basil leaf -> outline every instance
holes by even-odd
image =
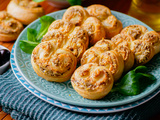
[[[46,0],[33,0],[31,1],[38,2],[42,2]]]
[[[139,66],[133,70],[129,71],[120,81],[119,83],[115,84],[115,85],[111,91],[111,92],[115,92],[116,91],[124,95],[136,95],[140,93],[140,78],[144,77],[152,80],[153,80],[157,79],[152,75],[144,73],[141,73],[147,71],[147,67],[143,66]]]
[[[36,38],[38,39],[36,40],[40,40],[43,36],[44,35],[45,35],[48,30],[48,29],[50,25],[55,19],[49,16],[42,16],[40,19],[41,27],[39,32]]]
[[[36,37],[37,35],[37,31],[35,29],[27,28],[27,37],[28,41],[32,41],[36,42],[37,41]]]
[[[81,0],[67,0],[71,6],[76,5],[81,5]]]
[[[34,42],[25,40],[21,40],[20,42],[20,46],[21,50],[27,53],[31,54],[33,50],[39,43],[38,42]]]

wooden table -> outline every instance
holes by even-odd
[[[86,7],[92,4],[101,4],[105,5],[111,9],[111,10],[115,10],[120,12],[127,13],[128,10],[130,6],[131,0],[85,0],[82,2],[82,6]],[[45,14],[56,11],[60,10],[60,8],[57,8],[52,6],[46,1],[42,2],[41,4],[45,11]],[[13,120],[7,113],[3,112],[1,106],[0,108],[0,120]],[[10,0],[0,0],[0,11],[3,10],[5,10]],[[9,43],[4,42],[0,42],[0,45],[2,45],[6,47],[10,50],[12,49],[14,42],[14,41],[12,42],[7,42]],[[160,113],[157,115],[152,117],[151,120],[160,120]]]

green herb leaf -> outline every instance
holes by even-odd
[[[42,2],[46,0],[44,0],[32,0],[35,2]]]
[[[21,50],[27,53],[31,54],[33,50],[39,43],[40,42],[34,42],[25,40],[21,40],[20,42],[20,46]]]
[[[81,5],[81,0],[67,0],[71,6],[76,5]]]
[[[129,95],[127,96],[136,95],[140,93],[140,78],[145,77],[152,80],[153,80],[157,79],[152,75],[144,73],[141,73],[147,71],[147,67],[143,66],[139,66],[133,70],[129,71],[120,81],[119,83],[115,84],[115,85],[111,91],[112,92],[116,91],[124,95]]]
[[[46,34],[50,25],[55,19],[49,16],[42,16],[40,19],[41,27],[39,32],[36,38],[38,39],[36,40],[40,40],[43,36],[44,35]]]
[[[37,31],[35,29],[27,28],[27,37],[28,41],[32,41],[36,42],[37,41],[36,37],[37,35]]]

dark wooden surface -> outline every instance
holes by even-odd
[[[128,11],[130,6],[131,0],[85,0],[82,2],[82,6],[86,7],[92,4],[102,4],[108,7],[112,10],[113,10],[125,13],[127,14],[127,10]],[[41,4],[45,11],[45,14],[56,11],[60,10],[60,8],[57,8],[52,6],[46,1],[42,2]],[[7,113],[3,112],[1,106],[0,108],[0,120],[13,120]],[[3,10],[5,10],[10,0],[0,0],[0,11]],[[11,42],[0,42],[0,45],[2,45],[6,47],[10,50],[11,50],[15,41]],[[160,120],[160,113],[154,116],[151,116],[153,117],[149,119],[152,120]]]

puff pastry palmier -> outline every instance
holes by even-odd
[[[63,82],[69,80],[72,74],[76,67],[77,62],[77,58],[68,50],[61,48],[58,49],[58,48],[55,41],[47,41],[41,43],[37,46],[34,49],[31,56],[31,60],[32,66],[35,72],[41,77],[47,80],[48,81]]]
[[[126,34],[131,35],[134,39],[138,39],[142,37],[144,34],[145,33],[148,31],[147,28],[141,25],[132,25],[125,27],[121,32],[122,34]]]
[[[146,63],[152,59],[152,58],[155,54],[155,52],[153,46],[149,44],[149,43],[145,41],[140,39],[141,40],[136,40],[132,42],[131,46],[131,50],[134,54],[135,60],[135,64],[138,65],[142,65]]]
[[[88,17],[84,22],[82,25],[82,28],[87,31],[89,38],[89,43],[90,45],[94,45],[95,43],[103,38],[105,38],[105,31],[103,26],[101,22],[100,23],[100,19],[99,21],[96,17]]]
[[[121,31],[123,27],[121,21],[117,19],[114,15],[112,15],[108,16],[104,21],[103,19],[102,23],[105,29],[106,34],[106,38],[111,38],[119,33],[121,32],[119,31]]]
[[[63,46],[63,48],[69,50],[76,56],[78,61],[81,59],[82,55],[88,47],[89,41],[88,35],[86,31],[81,28],[83,27],[78,26],[76,27],[75,28],[72,33],[68,36],[68,40],[66,42]]]
[[[128,71],[133,67],[134,63],[134,55],[132,51],[131,51],[129,47],[128,47],[123,44],[119,44],[115,49],[115,51],[116,51],[120,54],[121,54],[122,57],[124,61],[124,72],[127,72]]]
[[[16,40],[16,39],[22,30],[23,29],[23,25],[18,21],[12,17],[5,11],[0,11],[0,41],[4,41],[7,42],[11,41]]]
[[[155,51],[155,55],[156,54],[160,52],[160,34],[156,33],[158,32],[153,31],[150,31],[146,32],[142,38],[142,40],[150,43],[153,47]]]
[[[97,64],[93,63],[89,63],[87,64],[86,64],[77,68],[71,78],[71,83],[73,87],[81,96],[85,98],[94,100],[103,98],[105,96],[109,93],[112,88],[114,80],[113,81],[113,77],[110,71],[103,66],[98,66]]]
[[[7,7],[7,12],[12,15],[12,16],[18,20],[22,23],[26,25],[27,25],[38,18],[44,15],[44,11],[42,7],[39,6],[39,4],[31,0],[11,0]]]
[[[121,77],[121,76],[123,72],[124,68],[124,62],[122,57],[119,53],[114,50],[110,50],[112,51],[107,51],[101,54],[100,53],[99,61],[99,65],[102,66],[103,66],[110,70],[113,76],[115,82],[116,81]]]
[[[89,16],[88,12],[81,6],[77,6],[79,5],[75,6],[72,6],[68,8],[64,14],[62,19],[66,21],[68,21],[72,23],[77,26],[79,26],[83,24],[83,23]]]
[[[127,34],[119,34],[115,35],[115,36],[111,38],[111,40],[115,45],[116,46],[120,45],[118,44],[123,44],[125,46],[129,47],[129,49],[131,44],[134,40],[134,38]]]
[[[111,12],[109,8],[103,5],[95,4],[87,7],[87,12],[88,10],[89,15],[96,17],[100,20],[102,21],[107,18],[107,17],[111,15]]]

